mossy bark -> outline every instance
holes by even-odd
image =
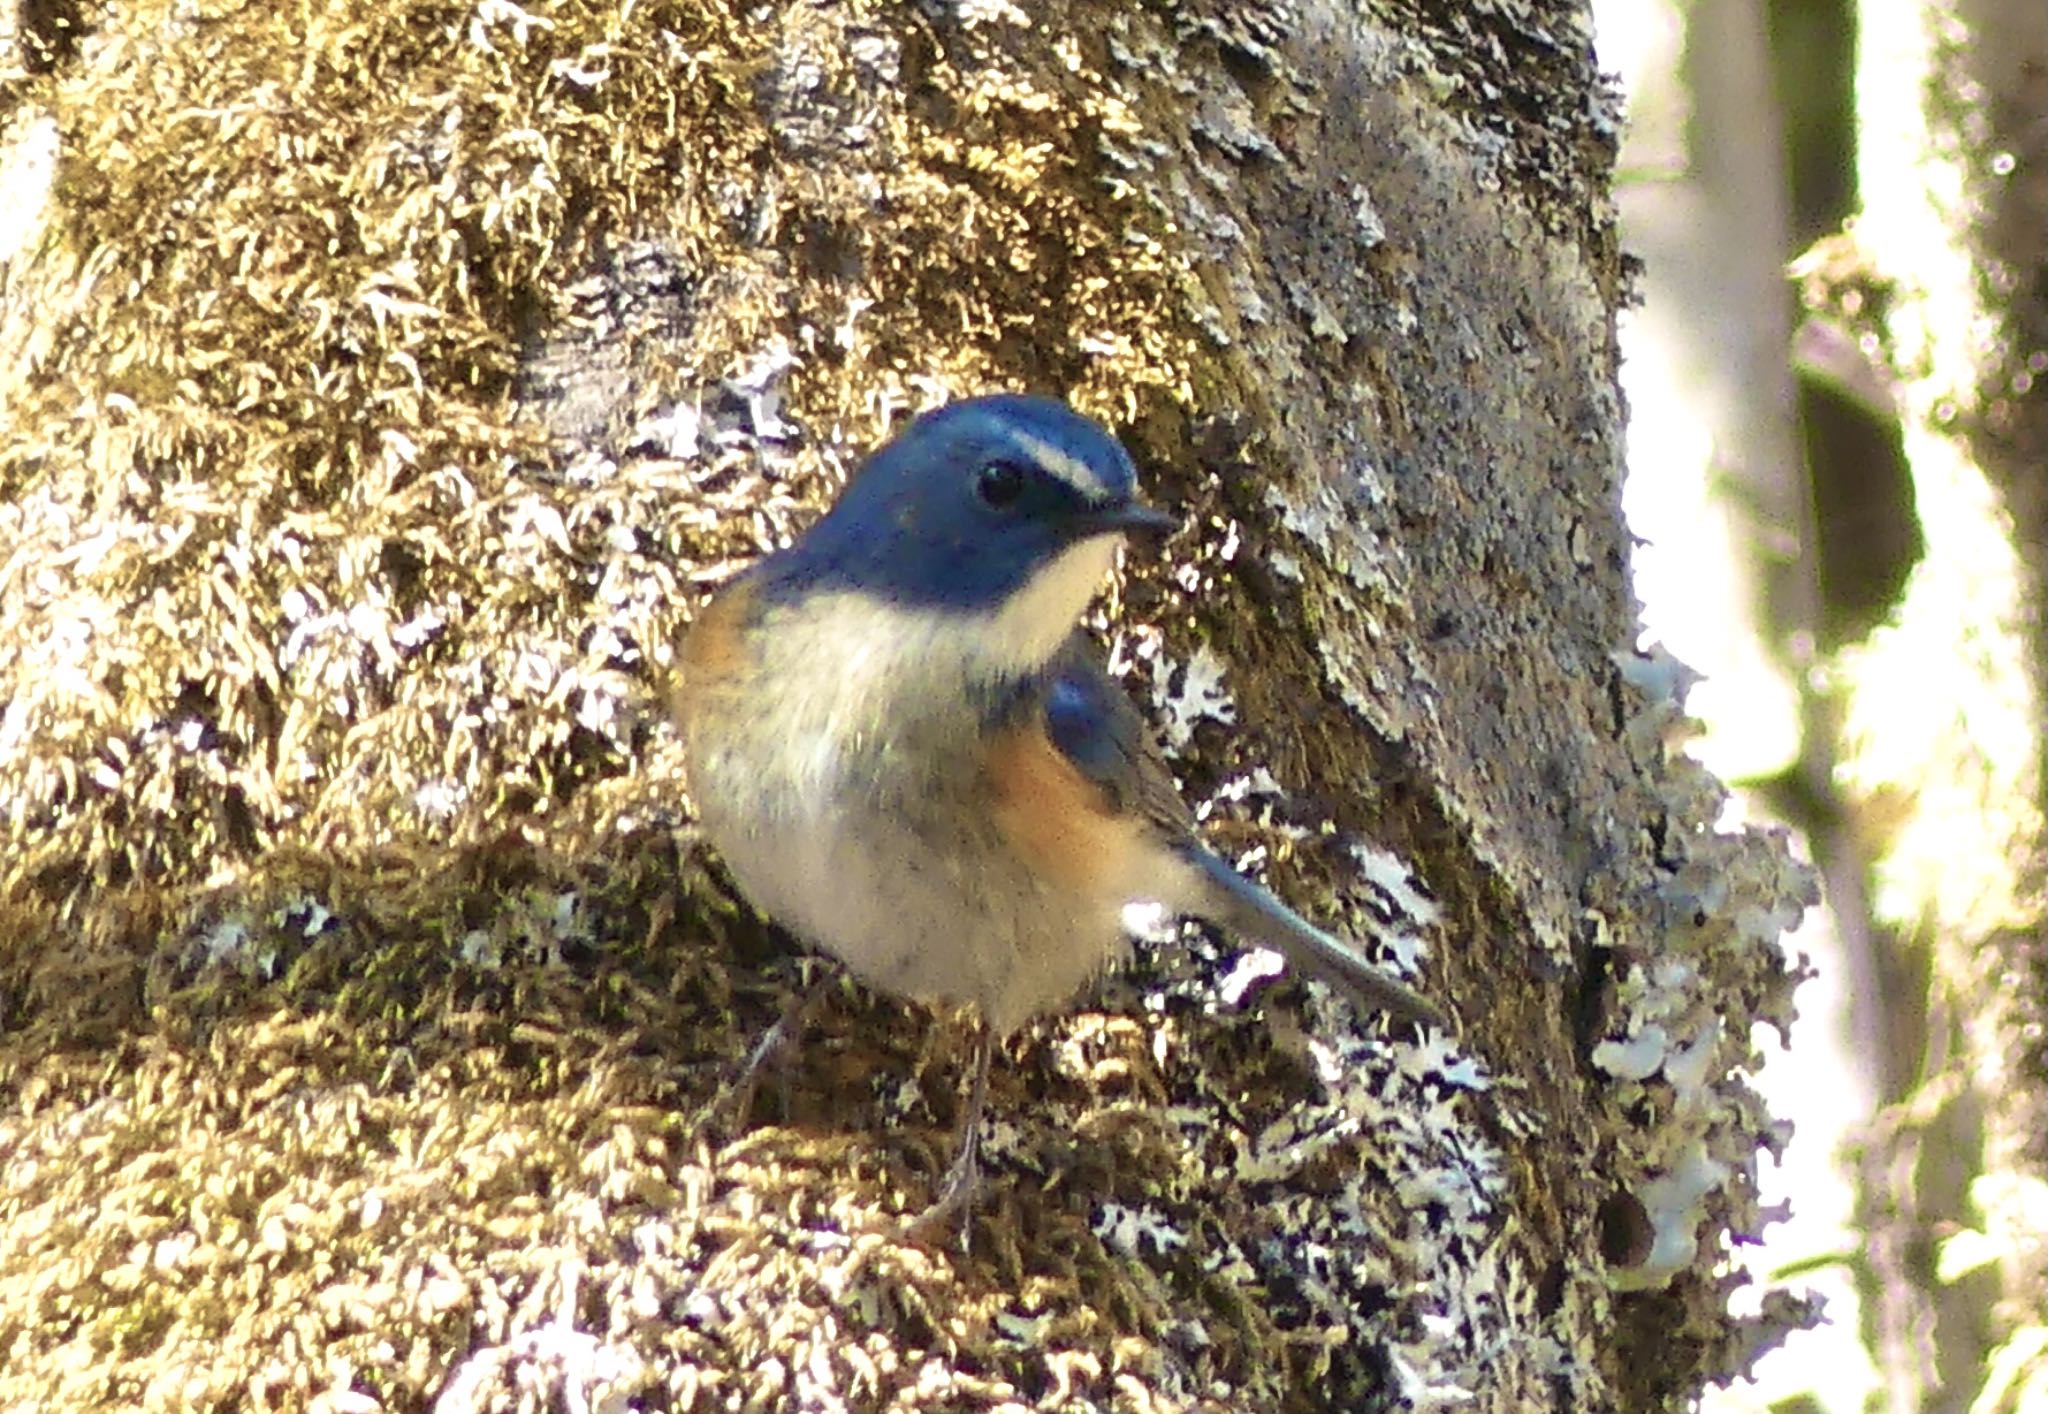
[[[1777,940],[1811,890],[1776,838],[1716,831],[1719,788],[1681,755],[1683,669],[1633,652],[1612,318],[1628,292],[1607,189],[1615,122],[1578,8],[1110,6],[409,5],[357,8],[129,5],[27,67],[7,133],[10,169],[36,198],[6,257],[0,596],[6,919],[0,937],[0,1403],[505,1408],[637,1398],[646,1406],[1359,1408],[1469,1391],[1476,1409],[1657,1409],[1732,1369],[1791,1315],[1731,1322],[1721,1241],[1755,1231],[1754,1159],[1774,1131],[1746,1084],[1750,1019],[1784,1020],[1792,981]],[[1272,881],[1314,915],[1422,963],[1423,984],[1463,1020],[1458,1038],[1375,1035],[1318,991],[1224,986],[1210,945],[1149,956],[1013,1046],[994,1083],[990,1186],[965,1255],[887,1236],[943,1162],[954,1071],[929,1017],[846,989],[817,1021],[782,1094],[731,1134],[713,1101],[798,965],[728,898],[696,852],[659,686],[698,588],[803,525],[863,449],[940,394],[1001,386],[1058,392],[1118,428],[1189,531],[1123,581],[1105,619],[1221,844],[1270,850]]]

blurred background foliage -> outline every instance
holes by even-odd
[[[2040,922],[2041,490],[2048,430],[2048,9],[2034,0],[1721,0],[1709,5],[1606,0],[1596,5],[1603,64],[1621,73],[1631,118],[1617,183],[1628,249],[1642,261],[1641,300],[1624,335],[1632,422],[1628,503],[1647,630],[1709,678],[1693,698],[1708,764],[1745,785],[1741,809],[1796,825],[1825,876],[1829,902],[1800,939],[1817,964],[1793,1047],[1773,1056],[1763,1085],[1797,1132],[1777,1181],[1791,1212],[1761,1253],[1733,1254],[1769,1281],[1817,1287],[1830,1297],[1828,1326],[1793,1337],[1750,1384],[1716,1394],[1712,1409],[1998,1411],[2048,1408],[2043,1254],[2048,1248]]]

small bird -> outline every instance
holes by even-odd
[[[752,903],[874,987],[932,1005],[967,1005],[980,1015],[962,1144],[920,1226],[956,1209],[971,1192],[992,1041],[1070,999],[1126,947],[1125,907],[1146,902],[1210,920],[1349,992],[1355,1001],[1412,1022],[1444,1024],[1434,1005],[1304,919],[1206,848],[1146,725],[1076,626],[1126,535],[1163,536],[1178,522],[1136,499],[1136,468],[1118,439],[1060,401],[1006,393],[959,401],[920,416],[865,461],[828,513],[788,548],[769,555],[719,589],[683,638],[672,701],[700,826]]]

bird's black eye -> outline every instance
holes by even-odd
[[[995,509],[1006,509],[1017,501],[1024,491],[1027,473],[1023,468],[1013,462],[993,461],[982,467],[977,476],[976,493],[985,504]]]

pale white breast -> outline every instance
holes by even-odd
[[[1072,994],[1121,943],[1120,899],[1059,897],[1017,865],[979,808],[981,707],[974,686],[1038,669],[1057,651],[1113,560],[1116,539],[1105,536],[1076,544],[993,614],[939,613],[847,593],[815,596],[796,611],[771,606],[749,642],[759,659],[744,709],[699,722],[690,739],[692,789],[706,831],[755,905],[841,959],[872,984],[927,1000],[975,1001],[1004,1028]]]

